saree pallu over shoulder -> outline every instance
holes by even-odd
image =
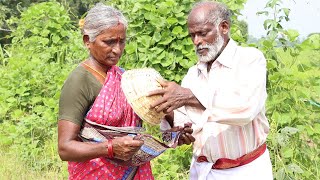
[[[85,118],[100,125],[119,127],[133,127],[140,126],[141,122],[140,118],[135,114],[127,101],[123,92],[120,86],[121,82],[121,77],[123,70],[116,66],[112,66],[107,73],[107,77],[101,90],[87,114]],[[153,180],[150,163],[146,163],[136,168],[117,164],[104,157],[93,159],[84,162],[68,162],[69,179],[132,179],[136,180],[140,179],[149,180],[149,179]],[[135,175],[133,177],[131,172],[135,171]]]
[[[107,72],[107,76],[104,85],[101,90],[98,96],[90,109],[87,114],[86,119],[102,125],[113,126],[117,127],[130,126],[136,126],[140,124],[140,118],[136,115],[127,101],[123,92],[121,88],[121,76],[123,72],[120,68],[116,66],[112,66],[110,70]]]

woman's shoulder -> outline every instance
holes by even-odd
[[[102,86],[98,80],[89,72],[83,67],[79,65],[70,73],[68,77],[65,81],[62,87],[62,91],[61,94],[76,94],[84,96],[89,97],[89,99],[96,97],[100,90]]]
[[[79,65],[70,73],[65,82],[65,84],[67,84],[71,83],[80,86],[82,85],[87,86],[85,85],[93,86],[91,85],[99,87],[101,86],[100,84],[95,77],[82,66],[80,65]]]
[[[82,120],[84,115],[94,100],[95,94],[95,90],[98,91],[98,87],[93,84],[89,73],[82,66],[78,66],[74,68],[65,81],[61,90],[59,105],[59,119],[69,120],[79,125],[81,125]]]
[[[84,80],[88,78],[89,76],[88,70],[87,72],[86,69],[80,65],[77,66],[77,67],[72,70],[67,79],[68,81],[68,79],[77,80]]]

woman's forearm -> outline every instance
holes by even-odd
[[[58,148],[59,154],[61,159],[65,161],[84,161],[92,159],[99,157],[106,157],[108,153],[107,146],[107,142],[95,143],[88,143],[79,141],[78,134],[80,131],[80,126],[66,120],[59,120],[58,127]]]

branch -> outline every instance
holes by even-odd
[[[8,29],[4,29],[0,28],[0,31],[10,32],[14,32],[12,30]]]

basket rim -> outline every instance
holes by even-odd
[[[158,80],[159,79],[165,79],[155,69],[151,68],[138,68],[126,71],[123,74],[121,82],[121,86],[125,96],[128,102],[134,111],[142,120],[147,122],[153,125],[157,125],[161,123],[161,119],[165,114],[162,112],[159,113],[154,110],[144,106],[150,105],[152,102],[156,101],[155,98],[160,98],[160,95],[150,96],[152,97],[147,97],[148,92],[154,90],[162,88]],[[149,87],[148,91],[143,92],[145,89],[141,92],[141,88],[137,89],[136,84],[146,83],[150,83],[150,82],[154,84],[145,85],[144,88]],[[144,77],[147,81],[141,82]],[[154,88],[154,89],[149,90],[150,88]],[[158,120],[154,120],[155,117]],[[155,88],[154,87],[159,87]]]

